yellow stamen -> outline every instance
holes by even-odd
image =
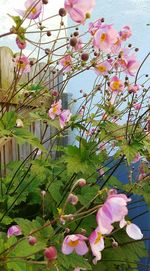
[[[68,245],[72,247],[74,247],[78,245],[79,241],[80,240],[71,241],[73,240],[69,241]]]
[[[98,235],[94,243],[95,244],[99,243],[100,239],[101,241],[102,235],[100,232],[97,232],[97,236]]]
[[[114,83],[113,81],[112,89],[117,90],[115,89],[120,90],[120,88],[121,86],[119,81],[115,81]]]
[[[105,66],[102,65],[100,66],[95,67],[97,68],[99,72],[106,72],[107,70]]]
[[[105,33],[102,33],[100,40],[102,42],[104,42],[106,40],[107,36]]]

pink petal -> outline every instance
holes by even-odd
[[[79,243],[75,248],[76,253],[79,255],[84,255],[88,252],[88,248],[85,242],[83,241],[79,241]]]
[[[126,230],[127,233],[129,237],[135,240],[141,240],[143,237],[143,235],[139,227],[136,225],[132,223],[131,223],[127,225]]]
[[[62,246],[62,253],[66,255],[68,255],[72,253],[74,249],[75,248],[68,245],[67,244],[66,242],[65,244],[65,239]]]

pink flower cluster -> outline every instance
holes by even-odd
[[[59,119],[60,127],[63,129],[66,123],[70,120],[71,116],[71,113],[69,109],[63,110],[62,109],[62,102],[60,99],[58,102],[54,102],[51,106],[51,109],[50,107],[48,114],[49,116],[53,121],[58,115]]]
[[[79,255],[85,255],[88,251],[88,247],[85,241],[89,241],[92,253],[94,257],[93,263],[95,264],[102,258],[101,252],[105,247],[104,239],[106,235],[110,235],[114,228],[113,223],[119,222],[120,228],[126,227],[126,231],[129,237],[136,240],[139,240],[143,238],[141,231],[138,226],[130,222],[125,220],[125,216],[128,214],[127,203],[132,200],[124,194],[118,194],[116,190],[113,189],[108,192],[107,200],[104,203],[99,209],[96,216],[97,227],[91,234],[88,238],[80,234],[67,235],[64,240],[62,246],[62,252],[67,255],[72,254],[70,253],[75,252]]]

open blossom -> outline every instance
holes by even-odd
[[[98,75],[102,74],[100,75],[107,75],[109,71],[110,71],[112,67],[109,62],[110,61],[105,60],[107,61],[101,62],[96,64],[95,69],[95,70]]]
[[[119,33],[120,36],[123,41],[125,41],[132,36],[132,32],[130,26],[124,26]]]
[[[124,194],[117,194],[117,191],[112,189],[113,190],[110,190],[107,198],[105,202],[102,207],[98,210],[96,218],[97,220],[98,225],[100,229],[103,234],[110,234],[113,229],[113,228],[112,224],[115,222],[119,222],[128,214],[127,203],[132,199],[126,198],[128,197]]]
[[[38,18],[42,10],[42,0],[27,0],[24,5],[25,5],[25,10],[20,10],[16,9],[16,10],[19,14],[20,15],[29,19],[34,19]]]
[[[140,103],[137,103],[133,104],[133,105],[135,109],[136,110],[140,110],[141,108],[141,104]]]
[[[111,52],[111,49],[113,45],[117,42],[118,38],[118,34],[116,30],[114,29],[113,29],[112,25],[102,25],[96,32],[94,36],[93,43],[94,47],[97,49],[99,49],[104,52],[109,53]]]
[[[30,62],[28,58],[26,56],[22,55],[21,56],[17,55],[14,59],[14,62],[18,72],[20,73],[18,74],[26,73],[30,72]]]
[[[141,240],[143,237],[143,235],[139,227],[135,224],[130,222],[131,221],[126,221],[124,218],[121,222],[120,220],[120,228],[122,228],[126,226],[126,232],[130,238],[134,239],[135,240]]]
[[[7,236],[8,238],[14,235],[17,236],[21,235],[22,234],[21,229],[18,225],[14,225],[10,227],[7,232]]]
[[[84,23],[84,22],[86,19],[87,15],[89,15],[90,14],[92,10],[95,5],[95,0],[89,0],[91,1],[83,0],[65,0],[64,6],[65,8],[72,20],[78,23]]]
[[[72,67],[72,59],[70,55],[65,55],[59,62],[63,67],[63,71],[66,72],[67,72],[71,71]]]
[[[70,120],[71,116],[71,113],[69,109],[65,109],[67,110],[63,110],[59,116],[59,119],[60,127],[63,129],[66,123]]]
[[[95,257],[93,261],[94,264],[98,263],[96,262],[100,260],[101,260],[101,252],[104,248],[104,239],[102,233],[101,233],[99,228],[97,227],[91,234],[89,237],[89,240],[92,252]]]
[[[54,102],[51,106],[50,110],[49,110],[48,114],[51,119],[55,119],[55,117],[61,114],[61,110],[62,106],[61,100],[57,101],[59,102]]]
[[[115,75],[112,79],[111,77],[110,84],[110,89],[113,91],[120,92],[124,89],[124,85],[122,81],[116,76]]]
[[[140,89],[140,85],[136,84],[134,85],[130,84],[128,88],[129,93],[138,93],[136,92]]]
[[[138,69],[140,65],[140,64],[137,60],[135,54],[129,55],[129,50],[127,49],[123,49],[120,53],[120,60],[119,58],[118,63],[123,69],[123,70],[127,75],[134,76]]]
[[[88,248],[85,241],[88,239],[84,236],[80,234],[74,234],[72,235],[67,235],[65,238],[63,242],[62,249],[62,253],[68,255],[72,253],[72,252],[76,252],[79,255],[84,255],[88,252]]]

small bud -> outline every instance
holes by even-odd
[[[57,90],[53,90],[52,92],[52,96],[57,97],[58,97],[58,91]]]
[[[45,54],[47,55],[51,54],[51,50],[48,48],[45,49]]]
[[[70,233],[70,229],[68,228],[66,228],[65,231],[65,233],[68,233],[66,234]]]
[[[78,197],[72,193],[70,193],[70,195],[68,197],[68,202],[73,205],[76,205],[78,202]]]
[[[57,259],[57,251],[55,247],[53,246],[49,246],[51,247],[46,248],[44,252],[44,256],[50,261]]]
[[[70,39],[70,45],[73,47],[75,47],[77,43],[77,39],[78,38],[74,37]]]
[[[89,54],[87,53],[82,53],[81,58],[83,61],[87,61],[89,58]]]
[[[51,34],[52,36],[51,31],[47,31],[46,35],[47,33],[47,36],[51,36]]]
[[[33,246],[37,243],[37,241],[36,237],[32,236],[29,236],[28,243]]]
[[[64,8],[60,8],[59,11],[59,15],[62,17],[66,16],[67,13],[65,9]]]
[[[81,179],[78,180],[78,184],[81,188],[82,187],[86,185],[86,180],[81,178]]]
[[[87,231],[85,230],[87,229],[81,229],[81,234],[84,235],[85,235]]]
[[[119,243],[117,242],[113,239],[112,243],[112,247],[115,248],[116,248],[120,245],[117,244]]]
[[[17,119],[16,122],[16,126],[17,128],[21,128],[24,127],[23,121],[21,119]]]
[[[74,34],[75,37],[79,35],[79,32],[77,31],[75,31]]]
[[[44,198],[46,196],[46,192],[47,191],[43,190],[42,189],[41,194]]]
[[[44,4],[48,4],[48,0],[42,0],[43,5]]]

